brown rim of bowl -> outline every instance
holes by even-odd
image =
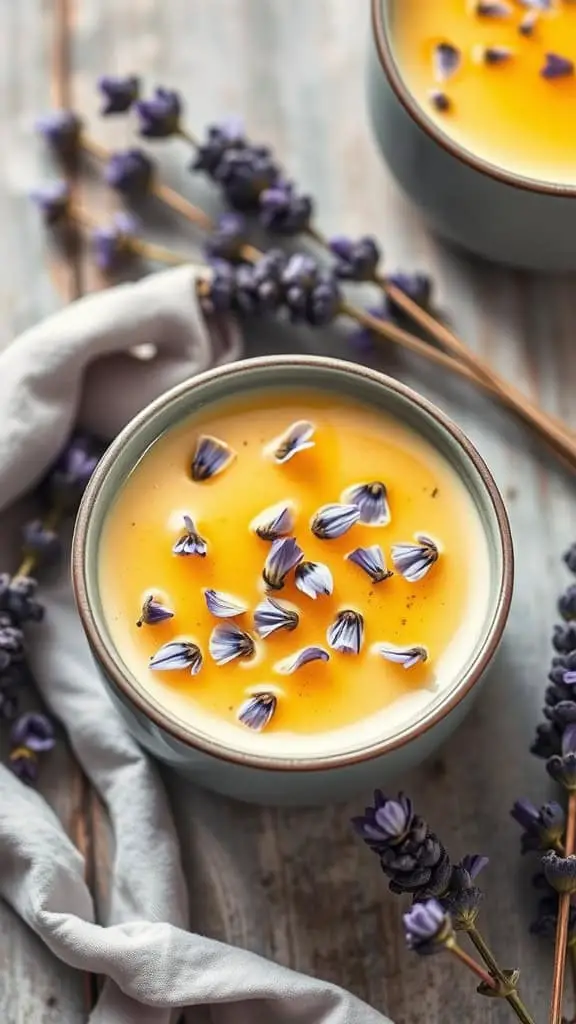
[[[400,747],[426,732],[448,715],[473,688],[495,653],[507,619],[512,595],[513,571],[513,547],[508,517],[499,491],[485,462],[463,432],[433,404],[403,384],[379,372],[345,361],[328,357],[295,355],[291,356],[267,356],[239,361],[198,374],[162,395],[143,410],[122,430],[104,454],[95,470],[82,500],[75,527],[72,549],[72,582],[81,621],[91,646],[114,685],[153,723],[184,744],[231,763],[268,770],[311,771],[349,765],[369,760]],[[196,735],[191,727],[184,727],[156,705],[145,693],[137,691],[117,663],[111,643],[103,636],[89,603],[86,579],[86,544],[88,523],[103,484],[120,450],[149,417],[175,398],[214,379],[242,373],[248,369],[287,364],[301,367],[320,366],[369,380],[406,398],[436,421],[452,437],[479,474],[491,502],[497,521],[501,547],[502,573],[494,611],[480,650],[455,691],[436,708],[395,736],[373,743],[363,749],[315,758],[286,758],[244,753]]]
[[[397,97],[414,121],[439,145],[457,159],[471,168],[494,179],[513,187],[526,191],[542,193],[573,198],[576,194],[576,185],[562,185],[516,174],[484,160],[465,148],[459,145],[447,135],[428,117],[411,93],[406,85],[393,56],[388,28],[384,14],[384,6],[397,0],[371,0],[371,16],[374,39],[380,63]]]

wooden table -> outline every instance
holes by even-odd
[[[251,136],[271,143],[295,179],[318,199],[318,222],[328,232],[373,232],[383,240],[389,267],[422,268],[433,272],[442,301],[467,342],[547,408],[575,424],[576,362],[574,350],[576,295],[570,280],[524,275],[477,263],[444,247],[428,234],[417,213],[401,196],[377,153],[366,118],[363,83],[369,5],[343,0],[75,0],[73,98],[99,139],[116,146],[132,137],[128,121],[98,122],[94,83],[98,73],[140,71],[149,85],[164,83],[184,91],[188,123],[199,131],[206,122],[231,112],[244,114]],[[506,496],[516,541],[517,584],[509,628],[486,689],[465,725],[432,762],[399,781],[457,858],[467,852],[485,852],[493,861],[485,877],[484,929],[504,965],[523,967],[522,988],[539,1024],[545,1021],[551,962],[549,947],[526,934],[537,901],[528,884],[532,868],[519,860],[518,830],[507,814],[512,801],[522,793],[541,801],[548,791],[543,767],[528,754],[545,684],[556,595],[567,581],[559,558],[574,534],[573,485],[525,430],[469,385],[389,347],[370,359],[432,398],[464,427],[487,460]],[[291,966],[346,986],[401,1024],[498,1024],[512,1019],[507,1006],[474,996],[472,978],[442,956],[421,961],[403,948],[400,900],[389,895],[374,858],[353,837],[348,820],[361,804],[302,811],[253,808],[196,792],[168,773],[166,779],[181,832],[183,856],[189,880],[192,926],[202,932],[248,947]],[[61,302],[47,272],[44,233],[27,193],[48,172],[46,158],[32,130],[33,118],[48,106],[53,12],[50,0],[0,0],[1,187],[0,192],[0,288],[3,344]],[[83,978],[54,960],[4,904],[0,908],[0,1019],[7,1024],[78,1024],[85,1019]],[[105,903],[109,840],[103,812],[63,743],[45,765],[40,788],[74,837],[87,845],[89,874],[101,905]],[[314,333],[283,328],[263,333],[250,328],[249,350],[329,352],[352,358],[344,328]],[[156,150],[169,168],[169,181],[210,209],[216,209],[216,193],[185,171],[188,155],[183,142],[169,142]],[[82,201],[101,212],[112,210],[113,200],[86,184]],[[211,844],[196,843],[195,820],[209,823]],[[181,226],[179,243],[191,247],[189,231]]]

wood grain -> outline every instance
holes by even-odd
[[[94,81],[98,73],[141,71],[149,86],[162,82],[184,91],[190,126],[199,131],[209,119],[230,113],[243,114],[252,137],[272,143],[293,177],[318,199],[318,223],[326,233],[372,231],[383,240],[389,266],[429,269],[461,335],[496,367],[548,409],[576,425],[574,337],[576,298],[572,280],[514,273],[482,264],[447,248],[428,234],[416,211],[401,196],[378,155],[367,124],[364,99],[364,69],[369,5],[329,0],[138,0],[137,5],[108,0],[76,0],[73,90],[95,136],[110,145],[126,144],[131,128],[125,119],[98,121]],[[431,763],[399,780],[457,858],[469,851],[489,854],[483,929],[505,967],[523,967],[522,991],[538,1022],[545,1020],[551,969],[550,951],[526,933],[537,901],[528,883],[532,867],[519,858],[517,830],[507,812],[516,795],[544,799],[548,789],[541,766],[527,754],[545,683],[556,594],[566,581],[558,556],[572,539],[574,486],[520,426],[465,382],[447,377],[417,360],[383,348],[369,359],[431,397],[463,426],[488,461],[507,499],[517,548],[517,586],[507,636],[477,706],[464,726]],[[197,791],[168,772],[166,779],[179,824],[189,885],[192,927],[204,933],[246,946],[296,968],[343,984],[401,1024],[500,1024],[511,1019],[508,1007],[475,996],[473,980],[442,957],[419,961],[404,950],[400,901],[388,894],[375,860],[352,836],[347,819],[361,804],[305,811],[252,808]],[[5,107],[0,129],[5,157],[1,166],[2,341],[50,310],[57,303],[43,266],[43,237],[25,194],[42,168],[29,123],[46,102],[48,75],[47,44],[51,5],[37,0],[0,0],[0,80]],[[82,1020],[82,981],[51,959],[5,907],[0,907],[0,961],[7,982],[0,991],[0,1010],[8,1023]],[[342,329],[318,332],[249,325],[249,352],[305,350],[354,357]],[[218,207],[214,189],[186,172],[187,148],[179,141],[154,146],[169,181],[212,212]],[[72,762],[62,747],[43,775],[43,789],[69,827],[79,809]],[[103,811],[93,802],[90,813],[96,850],[97,896],[105,919],[109,836]],[[198,250],[199,238],[176,219],[154,211],[152,235]],[[90,182],[83,186],[82,198],[106,216],[115,204]],[[47,1006],[50,996],[58,998],[58,1010]]]

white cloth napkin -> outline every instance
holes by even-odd
[[[58,579],[41,590],[48,611],[42,624],[29,627],[30,661],[44,700],[65,727],[76,756],[105,803],[113,827],[115,846],[109,920],[96,924],[92,896],[84,880],[82,858],[43,799],[0,766],[0,893],[58,957],[75,968],[107,977],[102,994],[90,1018],[91,1024],[168,1024],[175,1008],[193,1006],[213,1024],[387,1024],[384,1017],[339,988],[281,967],[258,956],[187,931],[187,900],[176,835],[163,789],[153,764],[128,734],[99,681],[76,616],[65,565]],[[3,512],[40,478],[77,422],[109,439],[144,405],[172,385],[209,366],[241,356],[242,342],[237,326],[228,320],[207,326],[195,298],[193,269],[187,266],[82,299],[19,337],[0,356],[0,507]],[[154,346],[158,355],[149,361],[136,360],[129,350],[142,345]],[[9,514],[4,513],[2,527],[7,534]]]

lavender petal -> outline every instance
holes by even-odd
[[[212,658],[220,665],[224,665],[237,658],[244,657],[249,657],[254,653],[255,647],[254,642],[249,634],[233,623],[226,623],[215,627],[211,634],[209,641],[209,651]]]
[[[250,524],[250,529],[258,535],[262,540],[273,541],[290,534],[295,526],[295,519],[293,507],[288,503],[282,502],[268,508],[259,514]]]
[[[198,482],[207,480],[218,474],[228,467],[236,456],[235,452],[223,441],[208,435],[202,435],[198,439],[191,466],[191,474],[194,481]]]
[[[428,652],[426,648],[422,646],[400,646],[392,644],[383,643],[375,645],[375,650],[382,658],[395,664],[401,665],[405,669],[409,669],[417,664],[425,662],[428,658]]]
[[[277,704],[277,697],[273,694],[266,692],[262,692],[253,695],[243,702],[238,711],[237,716],[240,722],[246,726],[256,731],[260,731],[268,725],[276,710]]]
[[[345,556],[347,560],[352,562],[364,571],[370,578],[372,582],[376,584],[384,581],[393,575],[392,571],[386,568],[383,552],[379,545],[375,545],[367,548],[359,547]]]
[[[359,509],[360,513],[359,521],[364,525],[375,526],[387,525],[391,520],[390,510],[387,499],[387,488],[381,481],[373,481],[368,483],[354,485],[346,489],[341,496],[342,503],[354,505]]]
[[[573,75],[574,71],[574,63],[570,60],[554,53],[549,52],[545,54],[545,63],[540,72],[541,76],[546,79],[552,80]]]
[[[274,459],[278,464],[282,464],[290,460],[298,453],[304,450],[314,447],[315,443],[311,439],[314,433],[315,427],[311,422],[302,420],[294,423],[278,438],[273,443],[273,449]]]
[[[513,9],[510,3],[497,0],[478,0],[474,7],[475,12],[478,16],[492,18],[507,18],[513,13]]]
[[[297,566],[295,574],[295,580],[297,588],[309,597],[314,600],[320,595],[328,595],[332,594],[334,585],[332,575],[330,569],[324,563],[306,561]]]
[[[326,540],[338,538],[346,533],[361,517],[361,512],[357,505],[333,503],[325,505],[318,510],[312,518],[310,525],[312,532],[320,539]]]
[[[461,52],[457,47],[447,42],[443,42],[434,47],[433,58],[434,70],[436,79],[440,82],[445,82],[457,72],[461,64],[462,57]]]
[[[343,653],[359,654],[363,640],[364,620],[361,614],[352,610],[342,610],[337,616],[334,622],[329,627],[327,631],[327,643],[333,649]]]
[[[397,543],[392,546],[391,555],[394,567],[408,582],[417,582],[425,576],[439,557],[439,549],[435,542],[425,535],[418,533],[415,537],[417,543]]]
[[[262,575],[267,586],[275,590],[280,590],[284,585],[285,579],[289,572],[302,561],[304,554],[294,538],[286,537],[274,541],[266,559]]]
[[[174,544],[172,550],[174,554],[181,556],[187,556],[196,555],[200,557],[205,557],[207,553],[208,547],[206,540],[200,536],[197,532],[193,521],[189,515],[183,515],[186,531]]]
[[[276,670],[281,674],[291,674],[310,662],[317,661],[327,662],[330,657],[329,653],[323,648],[318,646],[309,646],[284,659],[276,665]]]
[[[192,642],[172,641],[163,645],[150,660],[149,668],[159,671],[178,670],[189,668],[192,675],[197,675],[202,666],[203,660],[200,648]]]
[[[207,607],[210,613],[215,616],[221,618],[230,618],[242,615],[248,610],[247,606],[230,595],[226,593],[212,589],[204,589],[204,595]]]
[[[136,624],[140,628],[143,624],[150,625],[155,625],[174,617],[174,612],[167,608],[162,603],[152,596],[148,596],[143,602],[140,617]]]
[[[293,631],[299,623],[299,617],[297,612],[283,606],[273,598],[267,597],[254,610],[254,627],[258,636],[264,639],[276,631],[282,629]]]

